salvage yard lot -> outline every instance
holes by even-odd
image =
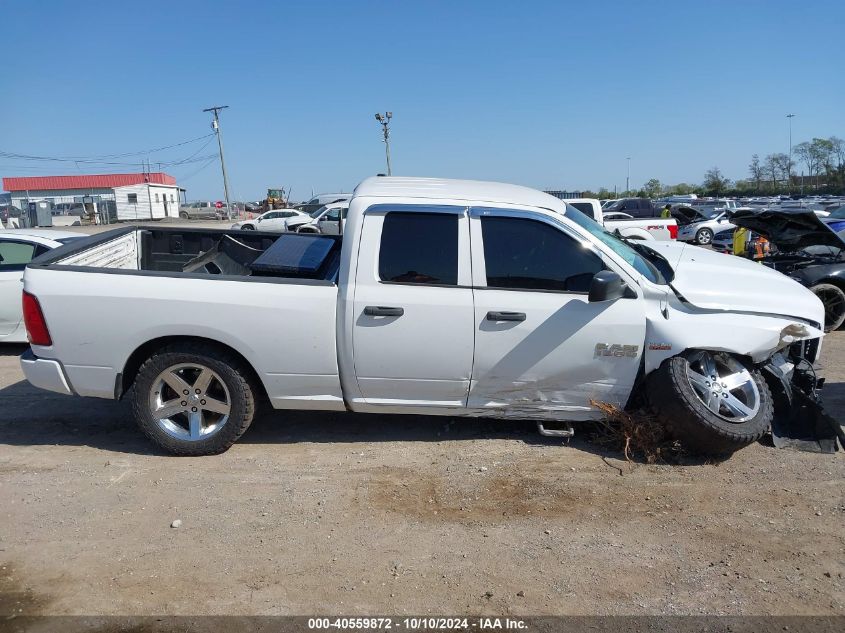
[[[391,416],[366,417],[319,413],[264,414],[231,450],[217,457],[181,458],[160,455],[132,425],[126,403],[64,397],[34,389],[24,381],[17,359],[24,346],[5,346],[0,357],[0,611],[53,614],[374,614],[378,613],[615,614],[841,614],[845,609],[845,460],[842,456],[780,451],[757,443],[722,463],[689,461],[681,466],[630,464],[577,438],[568,446],[537,436],[531,424]],[[845,332],[826,337],[823,354],[829,410],[838,417],[845,414]]]

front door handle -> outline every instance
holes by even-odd
[[[486,319],[492,321],[513,321],[520,322],[526,320],[526,314],[521,312],[495,311],[489,311],[486,316]]]
[[[401,307],[375,306],[366,306],[364,310],[364,314],[370,316],[384,316],[401,317],[404,313],[404,309]]]

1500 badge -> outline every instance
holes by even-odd
[[[595,347],[595,357],[605,356],[616,357],[636,357],[639,349],[639,345],[630,345],[614,344],[598,343]]]

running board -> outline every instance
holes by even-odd
[[[537,422],[537,429],[540,435],[547,437],[555,437],[568,438],[573,437],[575,433],[574,429],[570,423],[566,423],[567,429],[546,429],[541,422]]]

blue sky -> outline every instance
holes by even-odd
[[[231,106],[222,115],[226,157],[235,199],[258,199],[269,186],[288,186],[297,200],[319,191],[351,190],[362,178],[384,170],[384,150],[374,112],[393,110],[391,146],[395,174],[486,179],[557,189],[625,187],[626,157],[631,156],[632,187],[654,176],[665,183],[700,182],[706,169],[717,164],[729,178],[746,178],[750,156],[788,150],[787,113],[794,111],[793,142],[819,136],[845,136],[845,3],[840,0],[769,1],[530,1],[260,2],[172,1],[121,2],[0,0],[5,42],[0,61],[0,150],[43,156],[102,156],[165,146],[209,133],[210,116],[200,110],[220,103]],[[223,197],[219,165],[209,161],[167,167],[194,199]],[[132,168],[21,161],[0,157],[0,176],[137,171]],[[149,155],[152,164],[205,155],[216,149],[204,141]]]

